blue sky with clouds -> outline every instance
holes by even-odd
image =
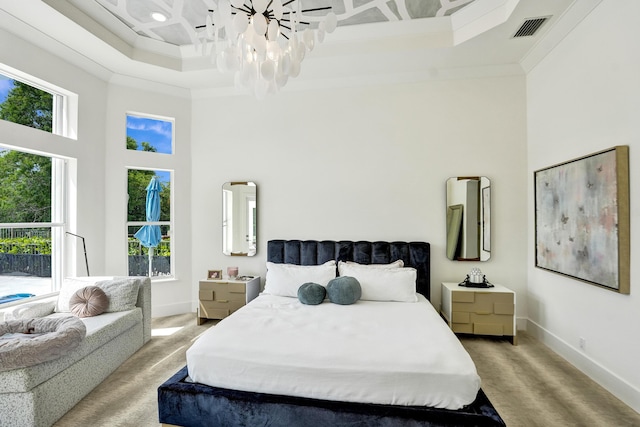
[[[9,91],[13,88],[13,80],[5,76],[0,74],[0,103],[4,102],[5,101]]]
[[[138,143],[139,147],[138,150],[142,150],[141,143],[146,142],[156,148],[158,153],[168,154],[172,154],[172,122],[155,119],[138,117],[129,115],[127,117],[127,136],[134,138]]]

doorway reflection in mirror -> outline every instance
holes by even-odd
[[[446,206],[447,210],[446,225],[446,255],[448,259],[462,261],[488,261],[491,255],[490,198],[490,179],[484,177],[453,177],[448,179],[446,185]]]
[[[257,185],[253,182],[228,182],[223,184],[222,193],[223,219],[222,228],[223,254],[233,256],[253,256],[256,254],[257,236]]]

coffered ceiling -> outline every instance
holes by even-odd
[[[438,78],[521,74],[529,69],[558,41],[602,0],[295,0],[291,6],[299,2],[301,10],[331,6],[338,19],[338,28],[305,57],[300,76],[288,82],[287,91],[307,87],[335,87],[390,82],[407,82]],[[132,84],[158,84],[193,93],[205,91],[223,94],[233,92],[233,77],[219,72],[211,58],[195,45],[195,27],[205,22],[207,10],[216,8],[218,0],[21,0],[0,3],[0,28],[14,34],[108,80]],[[527,19],[549,17],[535,34],[525,37],[512,37]],[[314,25],[326,11],[307,12],[309,22]],[[165,22],[154,21],[151,12],[160,12],[167,17]]]

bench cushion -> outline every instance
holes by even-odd
[[[140,307],[133,310],[109,313],[104,313],[98,316],[81,319],[86,328],[86,336],[75,350],[68,354],[57,359],[31,366],[0,373],[0,393],[19,392],[26,392],[55,375],[121,334],[142,321],[142,313]],[[69,313],[54,313],[46,318],[53,318],[68,317]],[[143,343],[143,336],[135,338],[140,340],[140,347]]]
[[[85,336],[85,325],[81,320],[73,316],[56,318],[40,318],[13,320],[0,323],[0,372],[31,366],[56,359],[69,353],[77,347]]]

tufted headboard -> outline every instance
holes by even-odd
[[[385,264],[402,259],[406,267],[414,267],[417,271],[416,291],[430,300],[430,244],[426,242],[382,242],[355,241],[275,240],[269,240],[267,248],[267,261],[277,263],[283,263],[301,265],[319,265],[331,260],[342,261],[353,261],[363,264]]]

